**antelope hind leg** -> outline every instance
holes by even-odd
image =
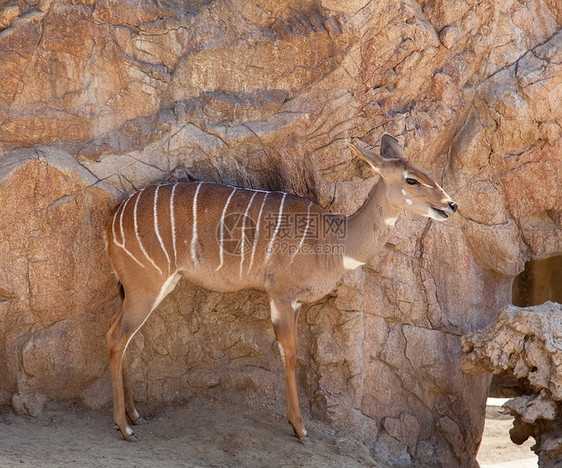
[[[122,366],[123,368],[124,397],[125,401],[125,406],[126,414],[133,425],[141,425],[148,424],[146,420],[140,416],[135,406],[134,401],[128,365],[128,361],[126,353],[124,353]]]
[[[106,338],[109,355],[109,363],[112,388],[114,421],[126,441],[135,442],[140,440],[134,433],[128,424],[125,411],[126,407],[133,422],[138,422],[139,418],[134,405],[127,367],[124,363],[124,357],[127,345],[152,311],[154,298],[147,296],[136,297],[131,295],[126,295],[122,306],[122,310],[108,332]],[[124,398],[127,392],[127,404]]]
[[[120,325],[120,317],[110,329],[106,336],[107,343],[109,354],[109,362],[112,390],[114,422],[124,437],[127,441],[140,441],[129,426],[125,414],[125,404],[123,374],[123,359],[128,338],[122,333]]]

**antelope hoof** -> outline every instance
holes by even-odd
[[[125,439],[128,442],[140,442],[141,439],[139,438],[133,433]]]
[[[308,436],[304,436],[306,437],[299,437],[298,439],[300,444],[307,446],[312,446],[312,442],[310,440]]]
[[[135,425],[144,425],[148,424],[148,421],[146,419],[139,417],[136,421],[132,421],[132,424]]]

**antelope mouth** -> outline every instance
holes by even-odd
[[[449,215],[444,211],[440,209],[433,207],[431,207],[430,212],[430,217],[437,220],[442,221],[443,221],[449,218]]]

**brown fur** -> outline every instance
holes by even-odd
[[[380,152],[392,159],[386,159],[351,146],[382,177],[360,210],[351,217],[333,217],[323,208],[307,199],[280,192],[264,192],[209,183],[181,183],[149,187],[136,193],[117,207],[107,224],[105,233],[109,260],[120,278],[124,295],[122,308],[107,334],[113,395],[114,419],[126,440],[138,440],[127,423],[126,413],[134,424],[142,422],[135,408],[125,358],[125,350],[132,337],[182,276],[203,287],[218,291],[256,289],[266,292],[270,299],[274,330],[285,356],[287,400],[287,418],[301,441],[308,441],[299,408],[294,370],[296,361],[296,321],[300,304],[319,299],[332,290],[346,271],[370,260],[385,243],[394,220],[403,209],[442,220],[457,207],[426,171],[402,158],[402,149],[392,137],[384,136]],[[346,222],[346,231],[316,232],[313,237],[310,228],[313,220],[321,223],[325,221]],[[421,182],[414,186],[405,181],[404,170]],[[241,230],[239,224],[227,225],[239,219],[245,219]],[[247,246],[237,251],[236,245]]]

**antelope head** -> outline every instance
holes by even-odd
[[[406,210],[422,216],[431,218],[442,222],[457,211],[457,205],[438,184],[431,175],[421,167],[405,158],[403,149],[395,138],[385,133],[381,139],[380,156],[368,149],[360,149],[349,143],[348,144],[355,154],[365,161],[374,172],[380,175],[387,188],[388,201],[399,211]]]

